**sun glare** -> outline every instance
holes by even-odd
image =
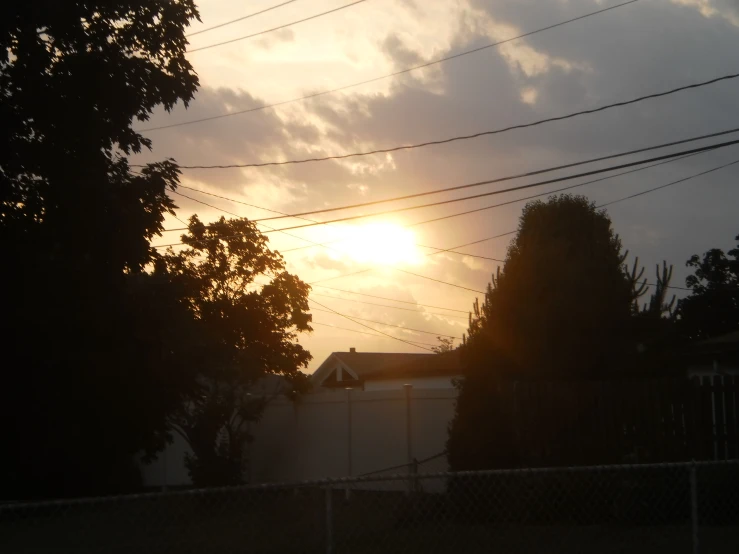
[[[371,223],[363,225],[344,228],[343,234],[344,238],[338,246],[337,250],[343,251],[346,255],[359,262],[366,263],[374,263],[383,265],[412,264],[419,263],[421,256],[415,244],[413,232],[391,223]]]

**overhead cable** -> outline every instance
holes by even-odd
[[[267,162],[244,164],[210,165],[180,165],[179,169],[216,169],[245,168],[288,165],[293,164],[345,159],[376,154],[389,153],[405,150],[416,149],[434,145],[439,145],[505,133],[513,130],[529,128],[545,124],[600,112],[674,94],[685,91],[707,86],[739,77],[739,73],[733,73],[708,80],[690,84],[664,91],[634,98],[630,100],[607,104],[596,108],[574,112],[565,115],[547,118],[524,124],[518,124],[493,130],[484,131],[468,135],[456,136],[448,138],[409,145],[403,145],[381,149],[305,159],[274,162]]]
[[[390,338],[386,335],[382,335],[375,333],[342,327],[324,323],[312,321],[310,324],[313,325],[317,325],[332,328],[339,330],[352,332],[361,334],[371,336],[382,338]],[[414,344],[434,347],[435,345],[429,343],[421,342],[415,342],[414,340]]]
[[[298,1],[299,0],[288,0],[281,3],[241,17],[231,20],[187,34],[187,38],[195,36],[209,31],[227,26],[256,16]]]
[[[469,50],[410,67],[388,74],[335,88],[307,94],[303,96],[269,104],[265,104],[250,108],[192,120],[142,129],[140,132],[147,132],[200,123],[268,109],[292,103],[319,97],[404,74],[472,54],[529,36],[612,10],[634,3],[639,0],[632,0],[589,13],[513,37]]]
[[[319,18],[359,4],[364,2],[367,0],[357,0],[351,3],[305,18],[265,30],[240,37],[200,47],[188,50],[187,53],[189,54],[225,45],[259,36],[279,30],[305,22]]]
[[[461,340],[463,338],[443,333],[440,333],[423,330],[416,329],[401,325],[392,324],[385,322],[378,321],[354,316],[350,316],[355,319],[366,322],[379,324],[385,326],[393,327],[426,334],[440,336],[455,339]],[[317,309],[315,308],[311,311],[315,311],[327,313],[334,313],[319,308]]]
[[[323,308],[331,312],[370,330],[393,339],[427,351],[434,352],[434,350],[430,349],[400,338],[394,336],[379,330],[378,330],[337,311],[314,300],[312,301],[322,308]]]
[[[718,166],[678,180],[672,181],[666,184],[624,197],[597,206],[595,207],[600,208],[630,199],[676,185],[733,165],[739,163],[739,159],[732,162]],[[426,256],[436,255],[448,251],[464,247],[515,234],[518,230],[514,230],[452,247],[448,249],[427,253]],[[363,270],[331,277],[308,283],[312,286],[319,283],[340,278],[348,277],[372,271],[375,268],[368,268]],[[682,287],[668,287],[671,288],[682,289]],[[391,267],[389,269],[398,269]]]
[[[259,206],[226,196],[179,184],[178,188],[184,188],[239,204],[278,214],[281,217],[260,218],[254,221],[267,221],[271,219],[279,219],[288,218],[305,219],[304,216],[358,208],[416,198],[429,195],[454,191],[463,189],[513,180],[547,173],[589,164],[646,152],[727,135],[739,132],[739,127],[718,132],[696,136],[680,140],[646,147],[619,153],[536,170],[502,177],[482,182],[442,188],[418,193],[379,200],[308,211],[291,214]],[[183,231],[187,228],[166,229],[165,231]],[[307,221],[316,222],[309,219]]]

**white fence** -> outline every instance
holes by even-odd
[[[251,483],[279,482],[362,475],[436,456],[445,450],[449,423],[453,417],[456,389],[412,389],[372,391],[341,390],[305,395],[295,402],[279,396],[269,403],[260,422],[250,427],[255,440],[248,448],[249,467],[246,480]],[[154,463],[142,467],[145,485],[153,487],[185,486],[190,483],[184,464],[184,455],[189,447],[177,435],[174,442]],[[434,461],[433,471],[447,470],[444,458]]]

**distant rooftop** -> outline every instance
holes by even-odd
[[[459,355],[457,351],[441,354],[386,353],[380,352],[351,352],[333,352],[313,374],[313,378],[315,385],[321,383],[325,386],[336,386],[340,384],[333,374],[337,360],[358,377],[355,381],[350,375],[343,377],[341,384],[383,379],[398,379],[416,377],[445,376],[456,376],[461,374],[461,365]]]

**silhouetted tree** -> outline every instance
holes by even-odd
[[[433,351],[440,354],[453,351],[455,348],[454,343],[454,339],[445,337],[437,336],[438,345],[431,348]]]
[[[728,256],[720,249],[711,249],[701,257],[694,255],[685,264],[694,269],[694,274],[686,277],[686,285],[693,290],[689,297],[679,300],[676,311],[678,332],[682,340],[695,341],[716,337],[726,333],[739,330],[739,246],[728,252]],[[739,235],[734,239],[739,241]]]
[[[307,366],[311,356],[296,340],[298,331],[309,331],[311,316],[308,312],[308,285],[286,272],[282,257],[268,248],[266,237],[248,220],[221,220],[206,226],[194,215],[190,220],[187,233],[182,240],[188,247],[175,253],[171,249],[158,260],[156,273],[164,272],[180,292],[180,297],[196,324],[196,340],[201,344],[203,355],[197,360],[198,390],[170,418],[171,426],[183,436],[193,450],[185,459],[193,484],[200,486],[229,485],[242,483],[245,462],[244,449],[250,438],[248,423],[260,417],[266,398],[248,394],[258,380],[268,375],[279,376],[275,393],[301,391],[307,383],[307,377],[298,370]],[[256,278],[268,279],[267,283],[258,286]]]
[[[592,377],[604,374],[613,362],[616,354],[623,350],[632,301],[642,291],[634,288],[639,276],[626,274],[619,237],[612,231],[610,218],[583,197],[564,195],[552,197],[548,202],[537,201],[527,204],[521,217],[518,232],[508,250],[505,265],[490,285],[476,326],[471,329],[467,349],[487,352],[492,349],[512,364],[509,369],[517,377]]]
[[[150,147],[152,142],[132,129],[133,122],[146,120],[157,105],[169,110],[179,101],[189,102],[199,82],[185,56],[185,26],[198,15],[193,0],[41,1],[1,3],[0,12],[0,241],[5,265],[0,338],[4,366],[0,410],[3,428],[3,454],[0,458],[0,496],[7,498],[112,492],[134,487],[138,478],[132,457],[139,451],[155,452],[167,441],[166,417],[192,391],[192,376],[187,373],[190,346],[174,339],[191,324],[167,278],[142,272],[154,255],[148,241],[162,230],[163,216],[175,208],[166,191],[176,187],[179,171],[170,160],[149,165],[136,172],[130,171],[126,156]]]
[[[673,306],[675,305],[676,296],[673,294],[671,299],[668,303],[666,300],[668,293],[673,271],[673,265],[667,266],[667,262],[663,261],[661,271],[659,265],[656,266],[656,282],[654,286],[654,292],[651,296],[649,302],[642,308],[641,313],[645,315],[661,318],[666,315],[672,315]]]
[[[610,218],[584,197],[563,195],[527,204],[520,219],[518,232],[508,250],[504,268],[500,269],[489,284],[482,306],[476,301],[467,340],[462,348],[464,373],[448,444],[451,468],[460,469],[516,465],[514,439],[506,413],[506,396],[501,394],[501,382],[507,379],[540,379],[595,378],[622,372],[624,359],[636,354],[636,346],[630,334],[629,323],[635,298],[643,292],[636,263],[631,273],[625,265],[619,238],[612,229]]]

